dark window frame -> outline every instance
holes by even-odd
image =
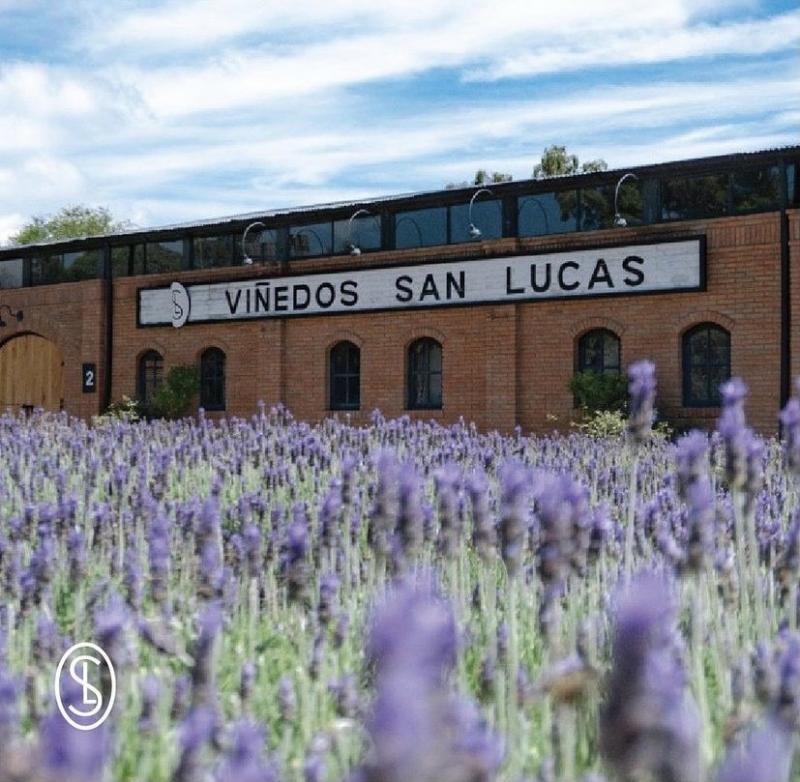
[[[209,347],[204,350],[200,357],[200,406],[207,411],[222,411],[226,409],[226,370],[227,358],[225,352],[217,347]]]
[[[406,405],[408,410],[438,410],[443,409],[444,390],[443,385],[443,347],[439,341],[431,337],[423,337],[413,341],[407,348],[406,399]],[[437,401],[431,390],[431,378],[438,375],[439,379],[439,397]],[[434,350],[439,350],[439,370],[431,369],[431,357]],[[420,379],[424,390],[421,400],[417,390],[420,386]],[[422,348],[422,354],[418,356],[418,348]]]
[[[137,363],[137,397],[145,406],[152,401],[152,396],[164,381],[164,359],[161,353],[154,349],[149,349],[139,356]]]
[[[605,327],[597,327],[584,332],[577,341],[576,358],[575,367],[578,372],[589,370],[598,371],[602,373],[611,372],[621,375],[622,365],[622,346],[620,336],[610,329]],[[601,366],[599,370],[594,366],[589,365],[586,356],[589,347],[588,343],[590,339],[598,336],[602,334],[604,341],[602,347],[602,357]],[[616,342],[617,350],[617,364],[607,363],[605,337],[609,337]]]
[[[335,410],[350,411],[359,410],[361,406],[361,393],[360,372],[361,362],[360,357],[361,351],[359,346],[349,340],[341,340],[330,348],[328,358],[329,369],[328,376],[329,381],[328,398],[329,410]],[[344,370],[337,369],[336,362],[337,355],[344,352],[345,366]],[[337,398],[337,389],[340,385],[344,380],[345,398]],[[355,379],[356,388],[355,399],[351,399],[351,382]]]
[[[706,321],[697,324],[686,330],[682,336],[681,343],[682,375],[682,403],[684,407],[696,408],[721,407],[719,388],[712,388],[713,370],[721,369],[726,370],[721,373],[723,382],[731,377],[731,334],[729,330],[714,322]],[[712,361],[710,348],[711,342],[710,334],[715,331],[724,336],[726,343],[726,361]],[[693,364],[691,345],[693,340],[705,333],[705,360],[700,364]],[[702,369],[705,374],[705,392],[702,397],[694,395],[692,388],[692,373],[693,369]]]

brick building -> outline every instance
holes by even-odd
[[[712,424],[718,414],[718,383],[730,375],[742,375],[750,387],[748,414],[758,430],[775,431],[776,413],[800,368],[800,249],[800,145],[776,150],[706,158],[620,170],[261,213],[0,251],[0,406],[60,408],[88,418],[124,395],[148,398],[172,365],[195,363],[201,367],[201,403],[215,414],[249,415],[259,401],[285,403],[299,418],[318,419],[335,411],[366,422],[372,410],[451,422],[462,416],[484,429],[543,431],[566,425],[576,416],[568,384],[577,368],[614,372],[645,356],[657,363],[659,412],[680,426]]]

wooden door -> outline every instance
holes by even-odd
[[[0,411],[10,406],[17,411],[40,407],[50,411],[57,411],[63,408],[63,363],[60,351],[53,342],[35,334],[26,334],[11,339],[0,348]]]

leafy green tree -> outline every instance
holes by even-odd
[[[178,419],[188,414],[195,398],[199,391],[199,368],[194,365],[178,365],[170,368],[164,381],[155,391],[147,413],[152,417],[158,417],[170,419]]]
[[[563,176],[580,173],[588,173],[608,170],[605,160],[599,159],[580,163],[577,155],[567,153],[565,146],[551,145],[544,150],[540,162],[535,165],[532,174],[534,179],[542,179],[557,176]]]
[[[577,406],[586,412],[591,413],[599,411],[611,411],[624,409],[628,396],[627,382],[625,377],[619,373],[613,372],[598,372],[594,370],[583,370],[574,374],[569,383],[569,389],[573,395]]]
[[[83,205],[64,206],[54,215],[36,215],[14,235],[10,236],[10,244],[13,246],[99,235],[122,230],[131,224],[127,221],[117,221],[107,207],[91,207]]]
[[[463,181],[459,183],[450,182],[446,186],[447,189],[453,189],[462,187],[477,186],[485,186],[498,183],[513,181],[513,175],[496,171],[490,172],[484,169],[478,169],[474,176],[472,182]]]

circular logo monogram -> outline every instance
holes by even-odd
[[[74,645],[64,653],[57,668],[54,683],[56,701],[60,712],[66,721],[77,730],[90,731],[99,727],[108,717],[113,707],[116,695],[116,676],[111,660],[103,649],[91,642],[82,642]]]
[[[180,328],[187,322],[190,312],[190,298],[187,289],[180,282],[173,282],[170,288],[172,311],[172,325],[176,328]]]

